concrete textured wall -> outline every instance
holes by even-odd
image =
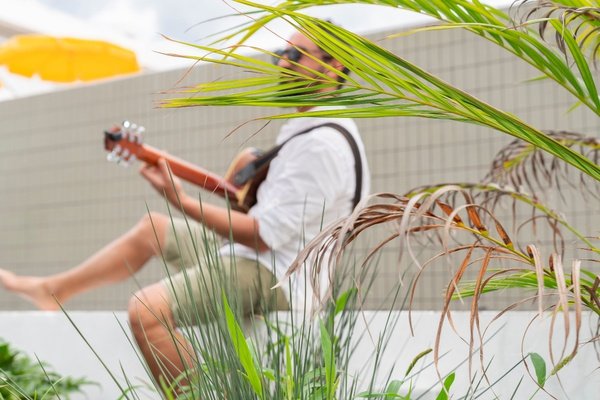
[[[135,167],[124,170],[106,162],[102,144],[102,130],[127,118],[146,126],[146,142],[217,172],[224,172],[232,156],[248,144],[266,148],[273,139],[279,123],[272,123],[255,135],[263,124],[252,118],[278,113],[277,109],[219,108],[162,109],[156,107],[162,92],[175,86],[215,79],[233,73],[211,66],[200,66],[188,74],[182,70],[133,77],[0,103],[0,266],[25,274],[44,275],[58,272],[75,265],[131,226],[149,209],[165,212],[165,205],[137,175]],[[524,82],[538,76],[535,70],[498,48],[466,32],[454,30],[443,32],[429,32],[384,42],[397,53],[480,98],[517,115],[535,126],[552,129],[564,129],[596,135],[600,126],[597,116],[582,107],[567,113],[574,100],[561,87],[545,81]],[[359,120],[373,175],[373,191],[402,193],[413,187],[431,183],[478,180],[484,175],[492,157],[511,138],[482,127],[449,122],[411,118],[384,118]],[[135,288],[159,280],[164,274],[162,264],[153,262],[134,279],[86,294],[67,304],[68,308],[84,310],[123,309]],[[597,235],[600,210],[596,199],[579,200],[577,190],[564,189],[570,222],[589,235]],[[386,250],[367,303],[372,308],[386,307],[385,293],[397,285],[402,266],[396,265],[397,249]],[[449,279],[447,268],[425,273],[415,299],[415,308],[439,309],[441,291]],[[0,290],[0,308],[7,310],[30,309],[29,304]],[[507,293],[494,297],[486,306],[500,308],[519,296]],[[372,35],[377,40],[385,35]]]

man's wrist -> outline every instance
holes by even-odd
[[[185,193],[183,192],[176,192],[171,201],[172,204],[183,211],[184,210],[189,206],[190,200],[189,196]]]

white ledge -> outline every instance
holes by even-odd
[[[77,329],[62,312],[0,312],[0,336],[16,348],[47,362],[59,373],[76,377],[85,377],[99,383],[101,387],[88,386],[85,393],[72,399],[106,400],[117,399],[120,394],[118,387],[79,334],[78,329],[113,373],[123,382],[121,365],[129,378],[150,381],[123,329],[129,334],[125,312],[74,311],[69,314]],[[493,359],[489,372],[492,378],[512,367],[525,354],[536,351],[546,360],[548,373],[552,368],[548,352],[551,321],[549,314],[533,323],[522,342],[528,323],[537,316],[535,312],[511,312],[489,326],[487,337],[493,336],[485,346],[484,364]],[[406,311],[402,312],[392,334],[391,342],[379,364],[382,372],[397,365],[392,379],[401,379],[408,365],[417,354],[426,349],[433,347],[440,313],[416,310],[413,314],[416,335],[411,338]],[[560,371],[559,375],[567,397],[556,378],[548,380],[546,387],[557,398],[584,399],[596,398],[600,392],[599,362],[592,344],[588,344],[581,348],[575,359]],[[368,334],[363,335],[357,352],[350,365],[350,373],[371,368],[368,359],[373,353],[372,337],[376,340],[386,321],[388,313],[367,311],[358,319],[356,332],[366,333],[365,322],[369,325]],[[467,357],[468,345],[446,324],[443,331],[440,354],[447,353],[440,361],[440,370],[444,374]],[[504,383],[495,386],[495,394],[501,399],[510,398],[519,378],[525,376],[518,393],[532,395],[537,387],[521,364]],[[435,384],[438,379],[434,368],[428,367],[413,383],[414,393],[418,393]],[[469,374],[468,363],[464,363],[457,372],[456,380],[451,392],[456,396],[465,394]],[[456,329],[468,340],[470,318],[467,312],[454,312],[452,316]],[[555,321],[553,345],[558,353],[564,340],[564,322],[559,318]],[[584,318],[584,326],[581,331],[582,341],[588,340],[597,320],[588,314]],[[481,326],[485,327],[497,313],[488,311],[480,314]],[[481,376],[479,353],[473,356],[473,372]],[[570,340],[565,354],[572,352],[574,328],[571,324]],[[547,394],[540,392],[535,398],[548,398]],[[493,398],[491,391],[487,394],[481,398]],[[560,361],[560,355],[555,353],[555,362]],[[281,319],[289,316],[285,313],[279,313]]]

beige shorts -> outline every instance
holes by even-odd
[[[166,263],[177,269],[177,273],[170,273],[162,282],[168,289],[171,310],[179,326],[189,326],[212,320],[222,308],[223,300],[221,294],[225,293],[231,307],[242,315],[259,314],[269,311],[289,309],[285,294],[281,288],[271,289],[276,283],[276,279],[272,272],[254,260],[244,258],[219,255],[220,243],[215,234],[194,221],[174,218],[167,235],[163,252]]]

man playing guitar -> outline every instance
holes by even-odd
[[[215,275],[222,275],[222,286],[232,285],[241,300],[244,312],[251,313],[266,308],[280,310],[308,307],[305,293],[310,293],[306,276],[297,273],[273,290],[274,284],[282,279],[304,243],[315,237],[322,227],[351,212],[356,201],[368,193],[370,183],[364,148],[355,123],[349,119],[302,118],[291,119],[282,128],[277,138],[277,144],[284,144],[271,162],[265,179],[260,185],[256,194],[256,202],[246,213],[203,202],[185,193],[178,179],[172,176],[168,162],[160,157],[155,164],[145,163],[139,173],[174,206],[200,225],[188,225],[186,221],[155,213],[147,214],[130,230],[77,266],[64,272],[46,277],[18,276],[6,270],[0,270],[0,282],[6,289],[20,294],[41,310],[53,310],[79,293],[128,278],[155,256],[161,256],[181,271],[164,280],[144,288],[132,296],[128,309],[131,326],[136,340],[155,379],[171,382],[192,362],[186,339],[173,328],[202,322],[210,317],[203,312],[207,302],[220,302],[221,287],[204,287],[199,282],[211,281]],[[317,72],[336,79],[338,75],[322,63],[342,72],[344,66],[303,35],[297,32],[292,36],[277,62],[280,67],[312,76]],[[204,251],[202,237],[211,237],[213,233],[232,242],[219,249],[220,258],[215,263],[214,256]],[[314,93],[330,91],[336,88],[319,86]],[[333,123],[351,135],[348,140]],[[304,106],[299,112],[316,110]],[[358,165],[362,166],[362,174],[357,175]]]

